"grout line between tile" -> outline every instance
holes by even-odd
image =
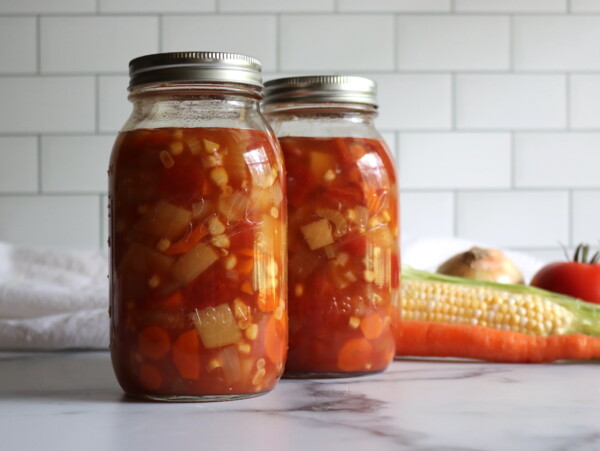
[[[36,53],[36,72],[38,75],[41,74],[41,51],[42,53],[41,44],[41,18],[38,14],[38,16],[36,16],[36,48],[37,46]]]
[[[38,187],[37,192],[38,194],[42,194],[42,136],[38,134],[36,138],[37,140],[37,183]]]
[[[572,120],[571,119],[571,95],[570,91],[571,83],[571,75],[567,73],[565,77],[565,118],[566,126],[567,130],[571,130],[572,126],[571,124]]]
[[[510,184],[511,190],[516,189],[516,169],[517,171],[516,164],[516,135],[513,130],[510,134]]]

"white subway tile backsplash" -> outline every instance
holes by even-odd
[[[454,198],[452,193],[446,192],[407,192],[403,191],[400,196],[400,210],[401,232],[404,239],[408,238],[447,237],[454,235]]]
[[[491,12],[512,13],[549,12],[547,13],[558,12],[566,12],[567,8],[567,0],[455,0],[455,11],[460,12]]]
[[[433,129],[450,129],[452,122],[452,92],[450,75],[443,74],[419,74],[389,75],[367,74],[368,77],[376,81],[378,93],[377,98],[379,105],[379,117],[376,122],[381,129],[414,129],[418,130]]]
[[[509,188],[511,183],[511,141],[509,133],[400,133],[399,156],[400,179],[402,189],[461,189],[484,188]]]
[[[510,62],[509,42],[510,43],[509,17],[492,16],[416,16],[407,15],[397,18],[397,44],[398,66],[399,70],[505,70],[509,68]]]
[[[6,13],[9,14],[42,14],[47,13],[51,14],[64,13],[92,13],[96,11],[96,0],[8,0],[0,1],[0,14]]]
[[[556,188],[561,187],[600,187],[600,133],[530,133],[517,135],[515,141],[515,183],[517,187]]]
[[[569,93],[569,100],[570,124],[572,128],[600,128],[600,75],[574,74],[570,76]]]
[[[580,243],[585,243],[589,244],[595,249],[600,248],[600,208],[598,208],[600,204],[600,190],[583,190],[573,192],[573,239],[572,244],[576,245]]]
[[[31,246],[59,247],[80,248],[97,248],[99,244],[100,218],[100,200],[98,196],[0,196],[0,241],[4,241]]]
[[[349,11],[364,12],[449,12],[451,8],[451,0],[371,0],[367,1],[361,0],[338,0],[338,10],[344,12]]]
[[[0,137],[0,193],[37,192],[38,188],[38,162],[37,139],[34,137]]]
[[[37,42],[36,19],[31,17],[0,18],[0,73],[8,74],[34,72],[37,70]]]
[[[288,71],[349,71],[392,70],[394,66],[394,25],[392,15],[286,15],[281,17],[280,32],[280,47],[281,69]]]
[[[567,191],[519,191],[501,192],[489,191],[467,192],[459,192],[457,200],[457,232],[458,236],[499,246],[514,247],[555,247],[559,243],[567,243],[569,239],[569,205]]]
[[[109,12],[112,13],[152,13],[195,12],[214,12],[216,9],[216,4],[218,0],[169,0],[168,2],[163,0],[98,0],[99,10],[103,13]]]
[[[250,2],[246,0],[219,0],[219,11],[224,12],[249,13],[258,12],[332,12],[335,8],[335,0],[305,0],[301,1],[295,0],[254,0]]]
[[[576,13],[589,12],[600,12],[600,0],[571,0],[571,11]]]
[[[485,74],[487,75],[457,75],[456,121],[458,128],[469,129],[537,129],[564,128],[566,124],[566,84],[564,75]]]
[[[42,138],[41,147],[41,184],[42,192],[47,193],[57,192],[62,193],[72,192],[76,193],[89,192],[95,192],[99,193],[106,192],[108,187],[107,174],[110,154],[115,138],[111,136],[54,136]]]
[[[46,77],[0,77],[0,133],[34,133],[57,132],[89,132],[94,130],[95,124],[95,95],[94,78],[90,76],[74,77]]]
[[[99,85],[98,89],[99,95],[99,106],[98,110],[99,118],[99,131],[104,132],[115,132],[121,129],[132,111],[132,104],[127,100],[128,93],[127,88],[129,81],[129,76],[108,75],[99,77]]]
[[[127,72],[129,61],[138,56],[158,52],[158,21],[157,17],[113,16],[102,17],[49,17],[41,19],[41,70],[45,73],[64,73]]]
[[[207,16],[167,16],[163,18],[162,47],[164,51],[178,51],[199,50],[232,52],[245,54],[260,59],[264,70],[274,70],[277,64],[276,21],[275,16],[265,15],[257,15],[247,16],[239,15]]]
[[[515,68],[519,70],[562,70],[575,71],[596,70],[600,69],[600,54],[597,43],[600,39],[600,17],[588,16],[525,16],[514,18],[514,60]]]

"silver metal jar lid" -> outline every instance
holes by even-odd
[[[183,82],[236,83],[262,87],[261,64],[259,60],[245,55],[222,52],[177,52],[152,54],[136,58],[130,61],[129,66],[130,83],[128,88],[149,83],[170,82],[177,81]]]
[[[376,83],[370,79],[356,76],[334,75],[319,75],[315,76],[306,76],[282,78],[271,80],[265,83],[264,97],[263,104],[300,102],[298,103],[314,103],[331,102],[368,104],[377,107],[376,98]]]

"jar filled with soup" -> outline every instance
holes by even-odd
[[[285,177],[280,146],[258,109],[262,91],[260,62],[245,55],[209,52],[182,52],[150,55],[131,60],[129,96],[134,110],[119,134],[111,156],[109,174],[110,243],[110,343],[114,371],[124,391],[130,396],[169,401],[208,401],[250,397],[272,390],[283,372],[287,347],[286,222]]]
[[[265,84],[264,111],[282,145],[287,171],[288,197],[288,250],[290,334],[286,373],[289,377],[337,377],[367,374],[384,370],[394,357],[394,329],[399,323],[399,266],[397,185],[393,161],[387,146],[373,124],[377,111],[374,81],[360,77],[334,76],[306,76],[272,80]]]

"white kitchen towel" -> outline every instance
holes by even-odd
[[[88,348],[99,349],[108,347],[108,262],[106,253],[101,251],[72,251],[36,248],[0,243],[0,350],[38,350]]]

